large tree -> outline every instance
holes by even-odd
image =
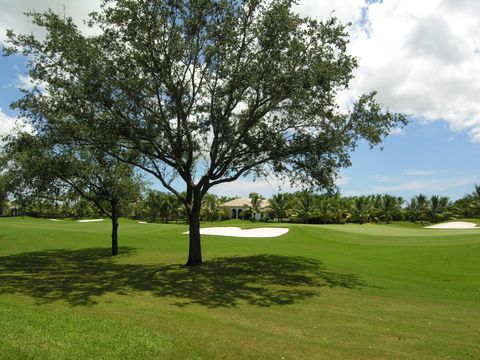
[[[46,37],[42,41],[32,36],[9,33],[10,45],[5,51],[9,54],[21,51],[30,57],[30,75],[40,85],[14,104],[31,121],[38,132],[66,128],[79,140],[152,174],[185,205],[190,228],[188,266],[202,263],[199,224],[202,197],[214,186],[234,181],[243,176],[260,176],[271,173],[317,188],[332,187],[339,168],[350,165],[350,152],[362,138],[372,145],[379,144],[392,128],[405,121],[403,116],[385,112],[375,100],[375,93],[363,94],[353,103],[351,111],[341,112],[336,100],[338,93],[347,89],[358,61],[347,52],[348,37],[347,28],[332,17],[323,21],[298,16],[292,9],[295,0],[104,0],[102,10],[89,19],[99,35],[85,37],[70,19],[51,13],[31,13],[32,22],[45,29]],[[184,189],[175,188],[171,183],[178,178],[184,182]]]

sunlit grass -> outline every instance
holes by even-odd
[[[109,223],[77,223],[70,220],[54,222],[47,219],[0,219],[0,359],[62,359],[66,358],[141,359],[282,359],[440,359],[472,359],[480,357],[478,341],[480,306],[480,230],[440,230],[422,229],[420,225],[401,223],[386,225],[306,225],[231,221],[203,226],[238,226],[245,228],[264,226],[289,226],[290,232],[278,238],[232,238],[217,236],[203,236],[204,264],[199,268],[184,268],[187,252],[187,225],[165,224],[139,224],[125,219],[120,226],[120,257],[109,257]]]

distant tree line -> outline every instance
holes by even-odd
[[[394,221],[407,221],[425,223],[435,223],[451,219],[462,218],[480,217],[480,185],[475,185],[473,192],[453,202],[448,197],[437,195],[428,196],[421,194],[414,196],[410,199],[384,194],[353,196],[348,197],[337,194],[330,195],[304,191],[274,194],[268,201],[268,207],[262,209],[258,203],[265,198],[257,193],[251,193],[251,205],[243,212],[242,219],[252,219],[255,213],[261,213],[265,221],[292,222],[311,224],[378,223],[390,223]],[[95,204],[71,189],[69,191],[52,193],[35,189],[30,190],[22,184],[21,189],[8,183],[6,176],[0,178],[0,215],[64,218],[79,218],[104,216]],[[183,204],[172,194],[153,189],[144,188],[136,191],[122,207],[122,216],[153,223],[184,223],[188,221]],[[207,194],[202,201],[201,216],[202,221],[216,221],[228,219],[229,215],[221,205],[234,197],[222,197],[212,194]]]
[[[280,222],[285,220],[306,223],[341,224],[349,222],[361,224],[368,223],[389,223],[393,221],[409,221],[422,223],[427,222],[434,223],[457,218],[480,217],[480,185],[475,185],[473,192],[455,201],[451,201],[448,197],[437,195],[428,196],[421,194],[414,196],[409,200],[400,197],[384,194],[345,197],[337,194],[331,195],[322,195],[307,191],[298,192],[290,194],[276,194],[269,200],[270,204],[267,212],[270,218]]]

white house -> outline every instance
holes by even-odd
[[[237,219],[241,218],[242,212],[249,210],[251,207],[251,199],[247,197],[239,198],[224,203],[220,205],[221,208],[225,210],[225,211],[231,219]],[[267,209],[269,205],[268,200],[260,200],[260,210],[262,211]],[[255,220],[260,220],[264,214],[261,213],[255,213]]]

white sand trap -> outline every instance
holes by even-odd
[[[55,219],[49,219],[47,220],[59,222],[63,220]]]
[[[78,220],[76,221],[82,223],[91,222],[100,222],[105,220],[103,219],[90,219],[86,220]]]
[[[438,229],[479,229],[476,225],[475,223],[458,221],[459,222],[450,222],[433,225],[425,227],[425,228]]]
[[[211,227],[209,228],[201,228],[200,231],[201,235],[213,235],[235,237],[258,238],[262,238],[277,237],[285,234],[290,230],[287,228],[276,228],[270,227],[247,229],[242,229],[238,227]],[[188,231],[183,233],[184,235],[189,233]]]
[[[143,221],[138,221],[139,224],[149,224],[147,222]]]

